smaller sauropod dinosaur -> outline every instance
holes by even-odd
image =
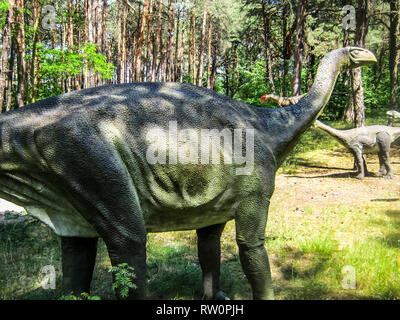
[[[393,178],[394,176],[391,164],[390,163],[390,150],[391,144],[400,138],[400,127],[395,127],[380,125],[367,126],[345,130],[337,130],[317,120],[316,119],[314,126],[329,134],[340,143],[347,148],[349,152],[353,154],[358,172],[356,178],[363,179],[368,171],[367,170],[366,162],[363,155],[370,153],[378,153],[380,167],[378,175],[387,178]],[[270,101],[276,101],[280,107],[287,106],[297,103],[304,95],[287,98],[269,94],[261,97],[261,103],[266,103]]]

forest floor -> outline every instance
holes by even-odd
[[[322,139],[316,148],[308,148],[309,142],[314,140],[316,136],[310,135],[301,141],[302,147],[296,150],[294,156],[277,172],[275,192],[271,200],[266,235],[266,247],[269,253],[276,299],[400,299],[400,147],[392,147],[391,160],[396,178],[384,179],[371,174],[363,180],[354,179],[353,158],[339,144]],[[0,223],[0,299],[56,299],[60,297],[61,273],[59,239],[47,228],[32,218],[16,219],[11,223],[13,215],[8,213],[8,218],[3,217]],[[148,279],[149,297],[153,299],[201,299],[200,285],[201,275],[196,252],[196,237],[194,231],[148,234]],[[227,224],[222,237],[221,287],[232,299],[251,299],[251,289],[241,269],[235,239],[235,227],[232,221]],[[100,241],[91,294],[106,299],[115,299],[111,287],[110,263],[104,243]],[[54,265],[57,273],[57,290],[45,290],[40,287],[44,276],[41,272],[44,265]],[[374,173],[378,171],[378,157],[370,154],[367,158],[368,169]]]

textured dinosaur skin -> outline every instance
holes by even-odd
[[[393,171],[390,162],[390,150],[391,144],[397,142],[400,137],[400,128],[380,125],[368,126],[346,130],[337,130],[317,120],[314,126],[329,134],[345,147],[353,154],[358,172],[357,179],[363,179],[368,172],[364,154],[378,153],[380,167],[378,175],[390,179],[394,177]],[[288,106],[300,101],[304,95],[287,98],[269,94],[261,97],[261,103],[266,103],[270,101],[274,101],[280,106]]]
[[[27,212],[37,217],[52,228],[62,238],[63,280],[65,291],[77,293],[88,290],[93,269],[97,237],[103,237],[113,266],[126,262],[135,269],[137,288],[129,291],[129,298],[144,298],[146,294],[146,238],[148,232],[157,232],[196,229],[198,237],[198,253],[203,276],[204,299],[225,298],[219,289],[220,259],[220,237],[226,222],[235,219],[236,236],[241,264],[251,286],[254,299],[273,299],[273,291],[268,256],[264,246],[269,200],[273,193],[276,170],[302,134],[312,124],[328,101],[339,73],[344,68],[352,68],[377,62],[375,56],[366,49],[349,47],[331,51],[322,61],[313,88],[297,105],[278,109],[259,108],[239,102],[207,89],[185,84],[169,83],[137,83],[105,86],[77,91],[50,98],[0,116],[1,149],[0,154],[0,196],[26,208]],[[168,128],[170,121],[177,121],[178,127],[199,130],[204,128],[219,129],[253,128],[254,132],[254,167],[249,175],[237,175],[235,164],[149,164],[146,155],[149,145],[146,134],[153,128]],[[160,142],[169,149],[168,141]]]

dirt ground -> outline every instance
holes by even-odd
[[[369,173],[363,180],[356,179],[353,169],[353,157],[340,149],[336,151],[327,151],[320,157],[326,160],[321,163],[318,159],[306,159],[299,163],[295,173],[290,175],[286,174],[278,174],[276,178],[276,183],[275,192],[271,202],[277,203],[285,199],[287,207],[295,209],[305,205],[320,207],[343,205],[364,205],[368,202],[395,202],[399,200],[400,196],[400,147],[393,147],[391,154],[391,162],[395,176],[392,180],[376,176],[376,174],[379,169],[379,163],[377,155],[367,155],[367,165]]]

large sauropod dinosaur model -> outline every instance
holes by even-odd
[[[64,288],[69,292],[79,293],[89,291],[96,253],[97,237],[104,238],[113,267],[125,262],[134,268],[136,289],[130,289],[129,298],[144,298],[146,283],[146,238],[148,232],[158,232],[196,229],[198,237],[198,254],[203,276],[204,298],[222,297],[219,289],[220,261],[220,237],[226,222],[234,218],[240,260],[255,299],[273,299],[273,291],[268,256],[264,246],[269,200],[273,193],[276,170],[301,136],[312,124],[328,101],[339,73],[344,68],[353,68],[375,63],[377,58],[369,51],[361,48],[347,47],[329,52],[321,62],[314,84],[309,93],[295,105],[278,109],[259,108],[237,101],[208,89],[180,83],[139,83],[103,86],[64,94],[43,100],[22,108],[0,115],[1,149],[0,154],[0,196],[21,206],[52,228],[62,239],[62,263]]]
[[[356,178],[363,179],[368,171],[365,159],[363,154],[377,153],[378,155],[380,167],[378,175],[388,178],[393,178],[394,176],[391,164],[390,163],[390,150],[391,144],[397,141],[400,137],[400,128],[388,126],[380,125],[367,126],[345,130],[337,130],[317,120],[314,124],[316,127],[329,134],[345,147],[353,154],[358,172]],[[261,97],[261,102],[266,103],[270,101],[275,101],[280,106],[287,106],[297,102],[304,96],[297,96],[288,98],[270,94]]]

